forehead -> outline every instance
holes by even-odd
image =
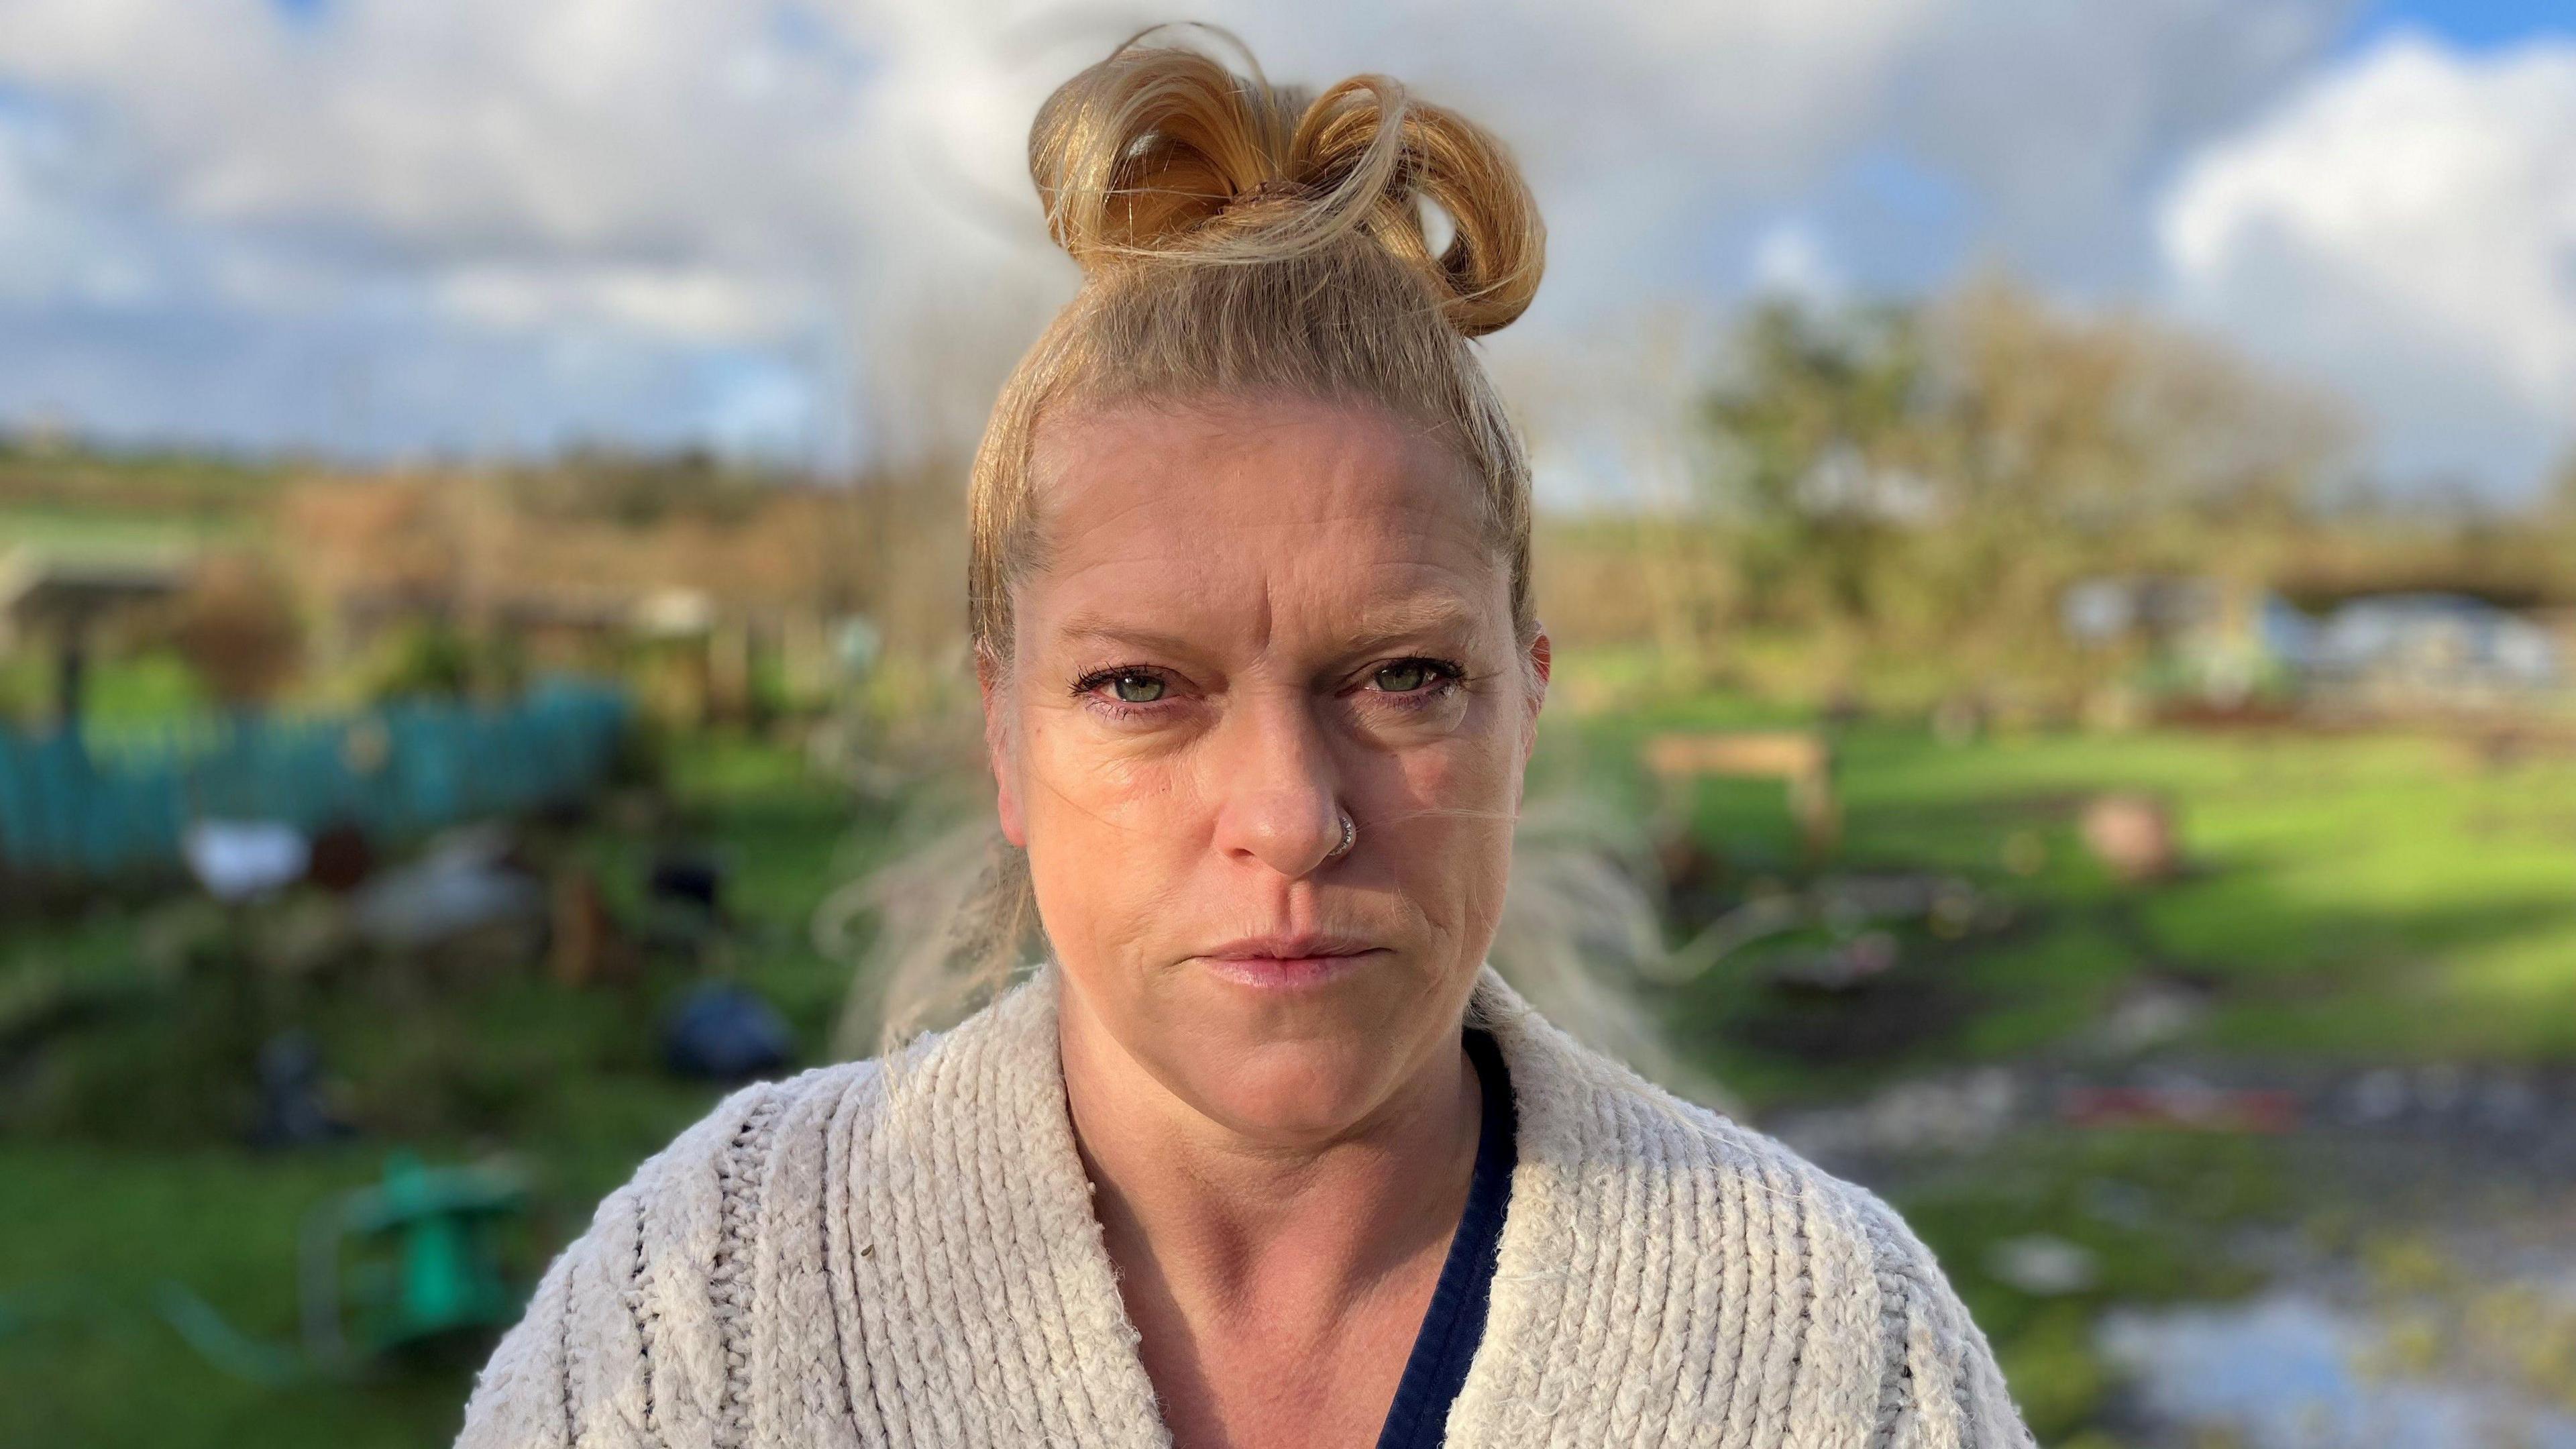
[[[1305,625],[1319,628],[1438,603],[1469,614],[1509,607],[1501,590],[1503,565],[1491,544],[1476,480],[1468,466],[1434,437],[1381,408],[1303,400],[1232,401],[1198,405],[1125,404],[1047,419],[1036,436],[1033,500],[1044,547],[1018,594],[1023,628],[1125,610],[1154,614],[1160,627],[1222,629],[1252,610],[1264,629],[1287,624],[1280,610],[1303,611]]]

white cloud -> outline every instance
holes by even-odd
[[[2333,0],[2133,0],[2129,3],[2035,4],[2000,1],[1960,5],[1954,21],[1927,38],[1923,53],[1890,88],[1888,129],[1924,162],[1966,190],[1983,206],[1980,245],[2049,282],[2097,287],[2131,284],[2153,264],[2148,215],[2155,183],[2178,149],[2246,119],[2330,45],[2352,6]]]
[[[1814,230],[1803,222],[1783,221],[1764,232],[1754,247],[1751,268],[1753,284],[1758,291],[1818,306],[1831,306],[1848,292],[1848,278]]]
[[[2443,476],[2503,493],[2523,491],[2576,433],[2576,43],[2536,41],[2484,55],[2464,55],[2420,36],[2396,36],[2323,75],[2243,133],[2213,144],[2182,174],[2162,209],[2159,232],[2178,305],[2277,364],[2339,385],[2379,427],[2382,465],[2396,475]]]
[[[495,331],[543,331],[590,324],[696,341],[758,343],[781,335],[795,325],[795,297],[759,279],[701,266],[659,267],[631,265],[540,267],[491,265],[454,268],[441,277],[433,293],[440,307],[453,316]]]
[[[399,349],[386,373],[470,378],[500,349],[539,347],[565,398],[566,429],[597,430],[623,386],[645,434],[675,415],[653,358],[750,350],[807,375],[814,397],[837,398],[854,372],[868,378],[868,427],[882,435],[952,435],[979,415],[993,379],[1069,285],[1069,268],[1046,249],[1022,165],[1026,123],[1047,89],[1135,26],[1131,14],[982,0],[326,0],[298,21],[271,0],[0,0],[0,300],[30,314],[0,317],[0,374],[45,368],[37,340],[79,336],[83,407],[113,392],[119,346],[133,353],[132,397],[100,415],[220,431],[254,415],[285,436],[338,436],[349,409],[293,404],[208,412],[168,384],[140,333],[119,340],[79,320],[114,295],[239,339],[242,357],[282,369],[266,386],[292,391],[306,351],[337,359]],[[1613,0],[1581,8],[1546,0],[1317,0],[1295,9],[1219,0],[1198,11],[1241,32],[1277,77],[1318,82],[1381,68],[1495,126],[1525,157],[1552,224],[1551,277],[1530,320],[1498,339],[1505,358],[1683,295],[1717,303],[1753,284],[1767,218],[1809,217],[1808,246],[1860,287],[1913,263],[1919,239],[1809,203],[1865,152],[1937,169],[1977,210],[1977,242],[2076,286],[2117,285],[2137,269],[2110,240],[2145,236],[2146,179],[2175,147],[2228,122],[2324,41],[2347,0],[2171,0],[2055,12],[2017,0]],[[365,411],[375,440],[540,436],[544,401],[464,386],[452,399],[425,390],[416,420],[381,404]],[[14,165],[12,91],[40,101],[57,151],[44,167]],[[45,269],[22,262],[29,238],[49,240]]]

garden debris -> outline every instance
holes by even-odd
[[[1857,1106],[1811,1109],[1767,1122],[1765,1126],[1805,1155],[1829,1162],[1847,1162],[1864,1157],[1918,1153],[1961,1154],[1981,1150],[2019,1119],[2028,1094],[2023,1083],[2010,1068],[1982,1067],[1963,1072],[1902,1082],[1887,1088]]]
[[[373,845],[365,831],[354,822],[340,821],[324,827],[312,840],[305,879],[333,894],[346,895],[361,885],[373,874],[376,862]]]
[[[724,870],[714,859],[697,853],[673,850],[657,856],[650,868],[645,888],[649,898],[657,902],[695,906],[711,919],[723,918]]]
[[[2091,1035],[2094,1046],[2113,1055],[2133,1055],[2183,1039],[2206,1015],[2214,990],[2210,984],[2173,974],[2151,972],[2124,989]]]
[[[2303,1114],[2297,1095],[2278,1089],[2225,1089],[2187,1078],[2176,1082],[2147,1086],[2081,1086],[2068,1088],[2059,1099],[2060,1118],[2080,1128],[2158,1128],[2274,1135],[2295,1131]]]
[[[2179,872],[2181,856],[2174,810],[2169,802],[2157,796],[2133,791],[2101,795],[2085,806],[2079,831],[2089,851],[2118,880],[2129,885],[2148,884],[2170,879]]]
[[[551,973],[557,981],[572,987],[633,980],[638,968],[637,954],[610,910],[596,875],[578,868],[559,873],[551,891],[549,962]]]
[[[1929,873],[1829,876],[1802,893],[1777,890],[1752,894],[1744,903],[1723,914],[1657,965],[1654,975],[1677,983],[1695,978],[1751,944],[1804,930],[1823,929],[1836,939],[1833,961],[1810,960],[1805,968],[1786,968],[1793,982],[1828,989],[1846,989],[1895,967],[1900,951],[1888,927],[1919,922],[1945,941],[2005,927],[2013,918],[2008,904],[1984,895],[1963,878]]]
[[[2433,1063],[2410,1069],[2383,1067],[2360,1072],[2332,1094],[2332,1109],[2345,1125],[2357,1127],[2439,1126],[2446,1129],[2471,1128],[2507,1133],[2526,1131],[2559,1110],[2537,1083],[2515,1072],[2491,1068],[2473,1074],[2453,1064]]]
[[[353,1130],[327,1100],[319,1046],[307,1033],[292,1031],[279,1034],[262,1045],[257,1061],[260,1107],[250,1138],[254,1146],[271,1150],[319,1145],[343,1139]]]
[[[1901,949],[1895,935],[1883,930],[1872,930],[1848,940],[1811,951],[1791,953],[1769,964],[1764,975],[1773,986],[1835,994],[1850,993],[1893,970],[1901,962]]]
[[[643,913],[639,923],[642,950],[648,957],[693,963],[701,969],[720,969],[729,956],[730,941],[725,868],[712,855],[686,847],[666,846],[650,861],[643,884]]]
[[[414,950],[435,945],[495,924],[533,920],[543,915],[545,895],[539,884],[510,862],[510,837],[502,830],[483,828],[451,832],[415,864],[379,875],[353,897],[352,920],[360,934],[376,946],[396,950]]]
[[[1726,858],[1689,829],[1676,827],[1660,831],[1654,843],[1656,866],[1664,885],[1664,907],[1669,918],[1687,930],[1699,931],[1728,910],[1728,879],[1732,871]]]
[[[2033,1297],[2054,1297],[2084,1292],[2094,1287],[2100,1279],[2099,1261],[2092,1250],[2052,1234],[2036,1233],[1996,1241],[1987,1248],[1986,1270],[1998,1281]]]
[[[783,1068],[789,1060],[793,1043],[787,1024],[774,1007],[747,987],[730,983],[705,983],[691,990],[669,1017],[662,1034],[666,1067],[679,1076],[729,1082],[748,1080]]]
[[[246,901],[302,879],[308,867],[310,846],[304,834],[291,824],[277,821],[202,819],[190,823],[182,837],[182,853],[190,871],[210,895],[227,902]]]

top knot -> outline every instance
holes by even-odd
[[[1274,178],[1260,182],[1249,191],[1236,194],[1227,205],[1229,211],[1273,201],[1296,202],[1311,200],[1314,191],[1303,184],[1281,178]]]
[[[1030,167],[1054,237],[1088,274],[1135,261],[1228,266],[1281,260],[1362,238],[1408,262],[1432,289],[1444,319],[1462,336],[1485,336],[1519,317],[1535,294],[1544,263],[1544,235],[1534,200],[1501,142],[1454,112],[1412,99],[1398,82],[1379,75],[1354,76],[1306,103],[1303,93],[1235,73],[1202,51],[1130,41],[1059,88],[1041,109],[1030,136]],[[1450,222],[1450,240],[1434,254],[1425,225],[1425,205],[1438,207]]]

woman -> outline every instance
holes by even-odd
[[[1370,76],[1303,103],[1191,51],[1132,44],[1062,87],[1036,119],[1031,164],[1052,230],[1086,281],[1003,391],[972,476],[970,609],[1002,835],[1023,857],[1049,960],[965,1024],[887,1057],[744,1090],[642,1168],[552,1267],[476,1388],[465,1446],[967,1444],[1256,1446],[1614,1444],[1986,1446],[2027,1442],[1984,1344],[1922,1247],[1881,1203],[1572,1043],[1486,968],[1551,654],[1531,608],[1528,465],[1468,341],[1513,321],[1537,286],[1542,230],[1514,165],[1487,134]],[[1426,201],[1453,229],[1436,253],[1425,235]]]

